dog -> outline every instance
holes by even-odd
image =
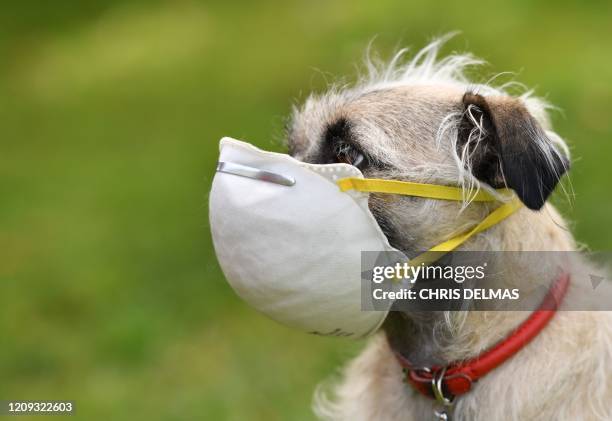
[[[570,166],[569,150],[563,139],[552,130],[548,114],[550,106],[529,91],[515,97],[508,93],[509,85],[499,87],[471,82],[465,70],[482,62],[467,53],[438,58],[446,37],[433,41],[409,60],[402,50],[387,64],[368,58],[366,74],[350,87],[333,87],[323,95],[313,95],[293,110],[286,138],[290,155],[302,161],[323,164],[343,162],[356,166],[369,178],[384,178],[464,187],[466,192],[509,187],[525,205],[507,220],[471,238],[461,250],[538,251],[575,251],[578,247],[560,213],[546,201]],[[559,311],[533,340],[477,382],[469,392],[456,399],[449,412],[437,412],[438,419],[473,420],[612,420],[612,314],[605,311]],[[318,418],[334,420],[424,420],[433,418],[437,403],[410,386],[396,356],[397,352],[423,367],[439,366],[475,358],[513,332],[531,313],[524,311],[446,311],[419,313],[392,311],[379,331],[371,338],[362,353],[346,366],[339,381],[322,385],[315,395],[314,410]],[[490,203],[470,203],[469,196],[463,204],[428,199],[371,194],[369,207],[391,245],[409,255],[415,250],[425,250],[476,225],[493,209]],[[573,265],[568,275],[572,280],[594,270],[586,260]],[[582,287],[571,282],[563,306],[581,299]],[[525,267],[524,271],[536,271],[550,284],[553,276],[538,268]],[[520,285],[523,280],[508,276],[506,285]]]

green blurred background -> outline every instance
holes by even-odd
[[[468,50],[492,63],[479,72],[484,79],[500,71],[518,71],[517,78],[563,110],[552,115],[557,131],[571,143],[575,162],[572,174],[575,199],[560,203],[580,239],[596,250],[610,249],[612,234],[611,158],[612,34],[610,2],[481,2],[335,1],[274,2],[220,1],[41,1],[3,2],[0,18],[0,368],[0,399],[67,399],[76,401],[78,418],[89,420],[299,420],[313,419],[309,408],[313,389],[364,345],[344,340],[313,337],[286,329],[258,314],[237,299],[223,279],[213,253],[207,223],[207,199],[220,136],[226,135],[249,140],[265,148],[277,148],[291,104],[339,76],[353,77],[369,41],[377,35],[374,46],[384,57],[405,44],[421,48],[432,36],[458,29],[464,32],[449,43],[445,51]]]

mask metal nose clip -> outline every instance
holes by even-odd
[[[292,177],[243,165],[231,162],[223,161],[219,161],[216,170],[219,172],[240,176],[287,186],[293,186],[297,181]]]

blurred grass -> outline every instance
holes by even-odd
[[[283,122],[292,102],[324,87],[331,74],[352,76],[367,44],[376,35],[375,47],[385,55],[404,45],[422,46],[431,36],[457,29],[464,31],[447,49],[470,50],[494,64],[482,70],[483,78],[504,70],[519,71],[518,78],[564,110],[553,115],[557,131],[570,141],[576,161],[571,176],[576,199],[558,202],[575,225],[576,236],[594,249],[610,249],[612,235],[610,183],[612,72],[610,4],[606,2],[498,2],[491,4],[389,2],[306,2],[136,1],[42,2],[5,2],[0,19],[0,329],[0,399],[75,399],[78,418],[90,420],[246,419],[255,420],[312,419],[309,408],[313,387],[359,350],[362,344],[304,335],[274,324],[239,302],[224,281],[213,255],[207,225],[207,196],[217,152],[217,141],[223,134],[246,139],[267,148],[278,148]]]

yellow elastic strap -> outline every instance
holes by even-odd
[[[342,192],[353,189],[358,191],[395,194],[454,201],[462,201],[466,198],[462,189],[458,187],[435,185],[393,180],[352,178],[343,178],[336,182]],[[455,249],[474,235],[483,231],[500,222],[518,210],[523,204],[515,196],[512,200],[498,207],[472,229],[435,246],[429,250],[410,260],[410,265],[415,266],[422,264],[429,264],[439,259],[442,255]],[[479,191],[473,195],[467,195],[472,201],[481,202],[499,201],[486,191]],[[514,193],[509,189],[498,189],[497,192],[504,197],[508,197]]]
[[[514,198],[513,200],[500,206],[493,211],[477,225],[473,228],[465,233],[452,238],[432,248],[428,251],[421,254],[415,258],[410,260],[410,265],[416,266],[422,264],[427,265],[437,260],[445,254],[457,248],[474,235],[483,231],[491,227],[500,222],[515,212],[522,207],[522,203],[518,198]]]
[[[344,178],[337,181],[340,190],[344,192],[352,189],[365,192],[396,194],[445,200],[462,201],[466,199],[465,191],[458,187],[445,186],[402,181],[378,179],[348,178]],[[471,201],[482,202],[495,201],[499,200],[487,192],[480,190],[473,195],[469,194],[467,196]],[[498,189],[497,192],[506,197],[513,193],[508,189]]]

